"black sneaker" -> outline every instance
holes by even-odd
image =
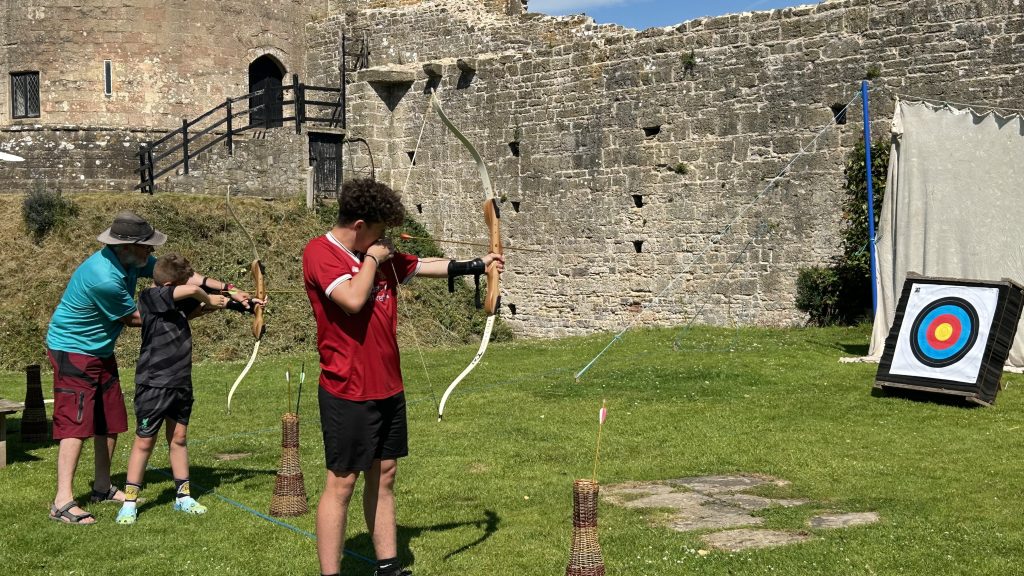
[[[405,569],[397,572],[392,572],[386,575],[381,574],[377,571],[374,572],[374,576],[412,576],[411,570]]]

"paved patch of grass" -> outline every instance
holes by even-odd
[[[606,398],[611,413],[603,435],[599,480],[604,484],[722,473],[761,473],[789,480],[790,486],[760,490],[766,496],[810,499],[811,505],[760,512],[773,529],[804,529],[808,517],[821,511],[878,511],[880,524],[840,530],[813,530],[809,543],[767,550],[702,554],[699,534],[683,534],[655,525],[661,511],[600,506],[600,536],[609,575],[830,574],[1012,574],[1024,560],[1024,496],[1019,486],[1019,463],[1024,458],[1021,377],[1011,374],[993,409],[973,409],[870,395],[876,365],[837,363],[838,357],[860,353],[869,337],[868,329],[693,329],[684,335],[679,352],[672,349],[675,330],[631,330],[577,384],[571,376],[608,343],[609,336],[493,344],[478,369],[452,395],[443,424],[436,423],[435,399],[472,356],[476,346],[423,351],[429,381],[413,346],[403,350],[410,408],[411,455],[400,464],[398,491],[401,554],[418,576],[506,574],[540,575],[564,573],[571,540],[571,480],[591,475],[597,409]],[[45,518],[54,483],[55,447],[26,447],[18,444],[18,418],[11,419],[11,466],[0,471],[0,562],[10,574],[249,574],[316,573],[313,514],[283,521],[297,530],[272,523],[230,502],[267,512],[280,450],[280,416],[286,406],[283,371],[304,359],[310,372],[302,400],[301,455],[312,508],[322,486],[322,450],[315,398],[315,355],[303,357],[262,357],[236,395],[231,416],[224,414],[224,396],[242,364],[205,362],[196,366],[196,410],[190,432],[194,483],[211,490],[199,497],[211,510],[204,518],[181,518],[170,511],[173,483],[165,476],[166,448],[160,447],[152,459],[138,525],[125,528],[112,523],[117,507],[97,508],[100,524],[90,527],[59,526]],[[359,555],[373,556],[360,512],[351,515],[349,548]],[[0,397],[22,399],[23,374],[1,373]],[[91,451],[86,450],[75,491],[85,498],[91,473]],[[367,563],[349,556],[342,572],[357,576],[373,573]],[[129,441],[118,447],[115,470],[122,482]],[[223,454],[251,453],[235,461],[215,458]],[[44,391],[49,397],[49,376],[44,374]]]

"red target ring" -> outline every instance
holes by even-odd
[[[963,328],[962,324],[958,318],[952,314],[941,314],[933,319],[928,326],[924,327],[926,338],[929,344],[936,350],[945,350],[952,346],[958,341]]]

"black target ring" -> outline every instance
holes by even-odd
[[[910,336],[910,348],[916,359],[924,365],[935,368],[944,368],[955,364],[971,351],[978,338],[979,318],[977,311],[971,303],[961,297],[945,297],[930,303],[920,312],[912,325]]]

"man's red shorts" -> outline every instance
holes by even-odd
[[[48,356],[54,371],[53,439],[58,440],[65,438],[87,438],[92,436],[122,433],[128,431],[127,414],[115,357],[100,358],[82,354],[53,350],[48,350]]]

